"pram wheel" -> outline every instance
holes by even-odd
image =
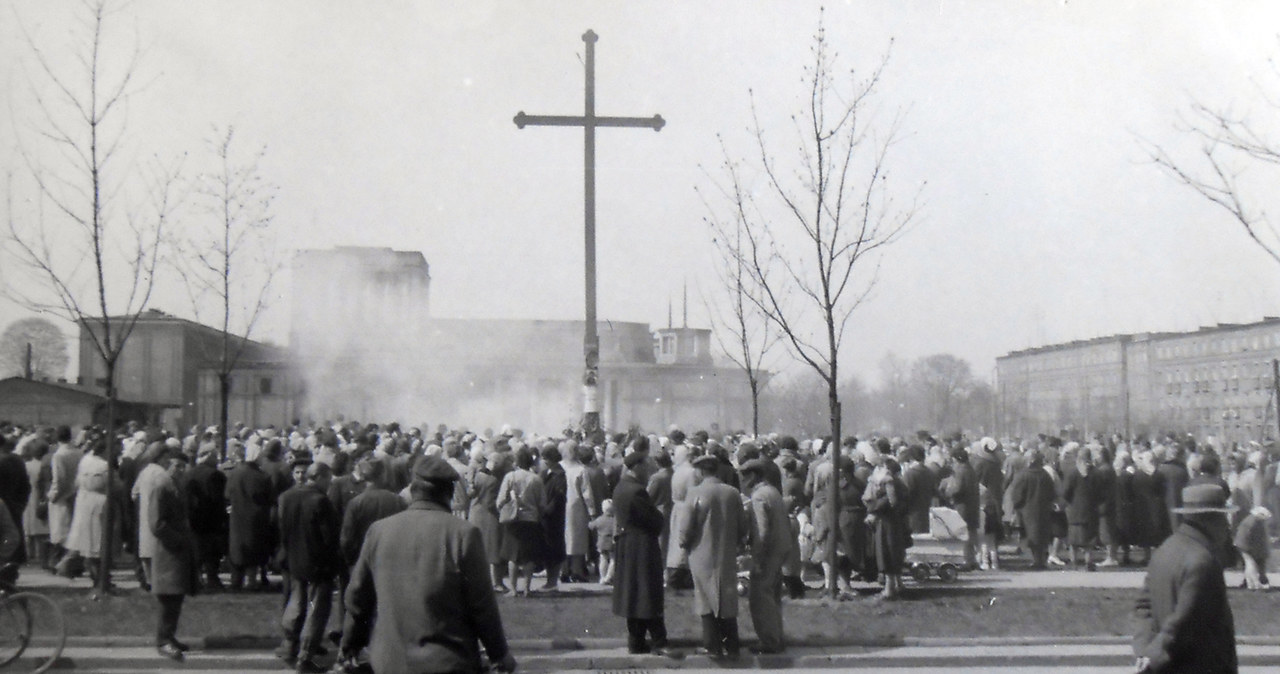
[[[940,579],[945,582],[953,582],[958,578],[959,570],[954,564],[948,563],[943,563],[938,567],[937,572]]]
[[[909,570],[912,578],[918,582],[924,582],[928,580],[931,574],[930,568],[928,564],[921,562],[916,562],[911,565]]]

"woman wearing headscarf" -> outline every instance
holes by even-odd
[[[472,473],[472,478],[467,487],[470,500],[469,521],[479,529],[487,558],[491,568],[492,582],[495,592],[505,593],[509,590],[504,583],[507,570],[502,545],[503,537],[502,528],[499,522],[496,502],[501,478],[506,474],[509,453],[501,452],[493,452],[483,459],[483,463],[479,469]]]

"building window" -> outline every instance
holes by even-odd
[[[259,393],[262,395],[271,395],[273,388],[273,379],[270,377],[262,377],[259,381]]]
[[[664,335],[661,339],[661,352],[665,355],[670,355],[675,353],[676,347],[676,338],[672,335]]]

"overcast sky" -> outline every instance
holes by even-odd
[[[681,287],[689,283],[691,325],[709,324],[699,296],[716,292],[704,208],[695,192],[718,162],[717,132],[733,151],[747,152],[750,88],[768,120],[800,110],[801,78],[820,13],[815,2],[366,1],[248,0],[190,3],[135,0],[118,19],[107,48],[128,51],[136,33],[143,47],[141,88],[129,100],[129,128],[136,153],[198,158],[211,125],[235,124],[243,141],[268,146],[263,174],[280,187],[274,215],[283,239],[293,247],[384,246],[423,252],[431,266],[434,316],[578,319],[582,314],[582,133],[576,130],[514,127],[514,114],[581,114],[583,31],[596,31],[597,112],[605,115],[665,117],[665,129],[602,129],[597,136],[600,318],[665,325],[671,299],[679,323]],[[848,67],[868,66],[894,41],[883,91],[885,105],[907,109],[906,137],[890,159],[904,195],[926,181],[921,222],[890,250],[875,297],[856,314],[845,348],[851,367],[871,380],[887,350],[908,358],[949,351],[970,360],[978,376],[990,377],[995,357],[1014,349],[1120,332],[1185,329],[1280,314],[1280,267],[1269,261],[1220,213],[1149,163],[1138,137],[1193,151],[1173,127],[1192,97],[1262,113],[1255,82],[1267,83],[1280,29],[1280,4],[1270,1],[934,0],[827,2],[827,32]],[[21,176],[15,137],[33,115],[24,73],[32,64],[19,25],[66,67],[70,2],[7,0],[0,23],[0,165]],[[286,277],[262,336],[286,339],[289,294]],[[152,306],[189,316],[182,294],[165,287]],[[0,325],[23,313],[0,300]]]

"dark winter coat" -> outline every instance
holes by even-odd
[[[930,517],[929,512],[937,492],[937,483],[935,474],[923,465],[918,463],[909,467],[904,473],[902,479],[907,490],[908,508],[908,525],[911,533],[929,533]]]
[[[509,652],[479,530],[451,514],[445,505],[416,500],[403,512],[378,521],[370,527],[345,596],[348,613],[346,642],[357,648],[368,645],[370,663],[376,672],[481,672],[480,643],[491,661],[499,661]]]
[[[1160,464],[1155,470],[1163,479],[1164,497],[1164,503],[1168,520],[1168,531],[1175,531],[1180,523],[1180,517],[1173,510],[1182,505],[1182,490],[1189,484],[1190,476],[1184,462],[1180,460],[1171,460]]]
[[[952,475],[945,481],[944,495],[952,502],[971,532],[977,532],[979,527],[981,514],[979,484],[976,472],[969,464],[956,462],[953,467]]]
[[[1027,541],[1037,545],[1047,545],[1051,540],[1053,535],[1051,522],[1054,504],[1057,500],[1056,486],[1053,479],[1041,465],[1024,469],[1015,476],[1011,489],[1011,499],[1014,507],[1019,513]]]
[[[613,502],[616,521],[615,574],[612,599],[613,614],[621,617],[635,619],[661,618],[664,614],[664,582],[663,559],[658,539],[664,525],[664,518],[649,496],[643,484],[630,474],[624,474],[613,492]]]
[[[187,499],[172,480],[166,480],[149,493],[148,527],[157,540],[151,563],[151,593],[158,595],[195,595],[198,587],[198,571],[196,562],[195,539],[190,526]]]
[[[1136,656],[1149,658],[1151,672],[1198,674],[1232,673],[1239,671],[1232,611],[1228,602],[1222,567],[1208,536],[1192,523],[1185,523],[1153,553],[1135,612],[1136,631],[1132,645]]]
[[[225,535],[228,524],[228,517],[226,509],[226,492],[227,476],[214,466],[204,463],[195,465],[187,474],[186,488],[190,510],[190,521],[193,532],[197,535]]]
[[[271,478],[252,462],[245,462],[236,466],[229,474],[226,487],[226,497],[230,508],[228,557],[232,564],[238,566],[260,566],[268,563],[275,549],[276,533],[272,526],[271,518],[276,496],[273,490]]]
[[[28,504],[32,488],[26,465],[21,458],[9,451],[0,452],[0,499],[8,510],[14,523],[18,530],[19,540],[24,542],[23,513]],[[26,561],[25,543],[19,545],[14,555],[9,561],[21,564]]]
[[[542,476],[544,487],[545,509],[540,517],[547,543],[545,563],[549,565],[563,562],[566,557],[565,530],[567,499],[567,481],[565,471],[559,463],[552,463]]]
[[[877,567],[881,573],[900,574],[904,562],[906,549],[912,544],[908,522],[909,504],[907,488],[900,478],[895,477],[880,485],[869,485],[864,500],[871,523],[871,535]]]
[[[339,538],[344,561],[349,566],[353,566],[357,560],[368,530],[373,523],[405,510],[406,505],[399,495],[378,487],[370,487],[350,501],[343,515]]]
[[[283,564],[293,579],[308,582],[322,582],[332,580],[342,568],[339,539],[340,524],[337,520],[336,511],[324,491],[311,484],[306,484],[290,489],[280,496],[278,506],[282,560]]]
[[[1151,475],[1139,470],[1132,475],[1132,489],[1134,497],[1134,516],[1131,545],[1153,548],[1161,544],[1168,536],[1172,530],[1169,524],[1170,519],[1165,499],[1164,475],[1157,471]]]

